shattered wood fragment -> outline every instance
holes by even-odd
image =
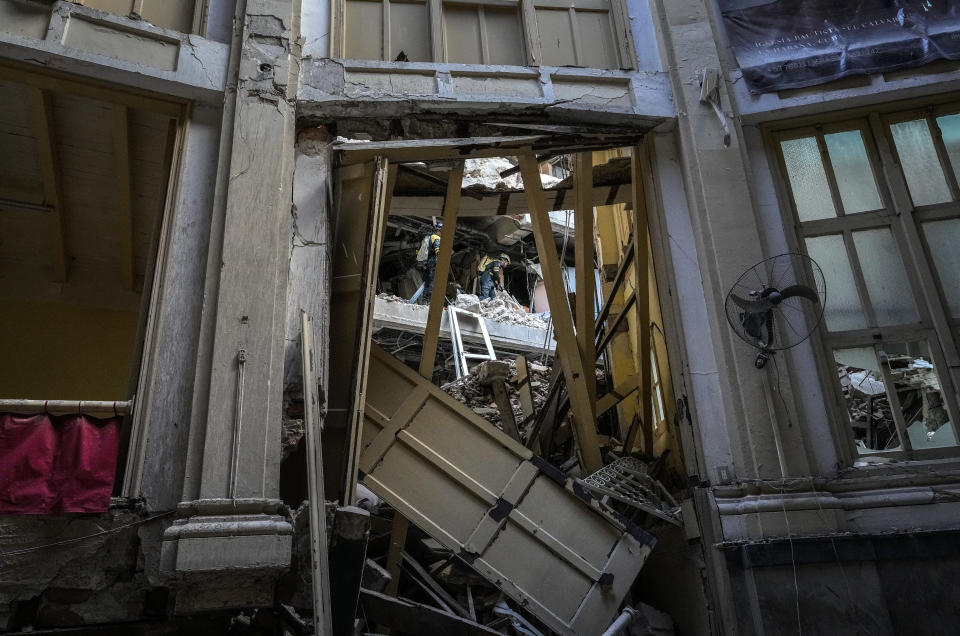
[[[405,552],[403,552],[403,559],[418,576],[426,586],[427,586],[435,593],[450,610],[465,618],[470,618],[469,612],[464,608],[438,583],[433,578],[412,556]]]

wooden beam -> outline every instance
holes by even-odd
[[[366,555],[371,519],[368,511],[352,506],[338,507],[335,513],[329,549],[330,575],[331,611],[332,630],[323,635],[342,636],[352,636]]]
[[[607,318],[618,293],[626,272],[632,263],[634,255],[634,244],[631,242],[618,267],[618,270],[610,287],[608,294],[596,320],[595,327],[595,333],[600,330]]]
[[[129,130],[130,126],[128,108],[122,105],[115,105],[113,109],[113,135],[114,167],[116,182],[116,217],[119,239],[119,253],[122,284],[126,290],[133,290],[135,277],[135,260],[133,242],[133,217],[132,164],[130,158],[130,139]]]
[[[620,325],[627,316],[637,299],[636,293],[631,293],[611,325],[604,328],[604,334],[600,341],[597,343],[595,352],[598,356],[604,351],[611,340],[615,335]]]
[[[638,145],[631,150],[631,167],[633,202],[633,229],[636,312],[637,344],[634,350],[637,379],[640,390],[639,401],[640,425],[634,429],[625,441],[624,452],[628,454],[635,448],[640,429],[642,429],[644,442],[644,452],[653,455],[653,431],[651,394],[652,386],[650,338],[649,274],[648,266],[649,260],[647,209],[648,184],[645,179],[650,164],[643,161],[644,148]]]
[[[386,568],[391,578],[383,592],[390,596],[397,596],[403,554],[408,530],[410,525],[409,520],[398,511],[395,511],[393,520],[389,546],[386,558]]]
[[[422,580],[442,601],[453,612],[467,619],[471,618],[470,613],[439,584],[432,577],[412,556],[405,552],[402,555],[404,560]]]
[[[393,195],[398,176],[398,164],[389,162],[387,170],[387,179],[385,192],[384,207],[382,222],[381,235],[382,238],[386,237],[389,220],[390,209],[392,205]]]
[[[513,412],[511,403],[503,380],[495,380],[490,383],[494,398],[500,412],[502,427],[503,431],[518,442],[522,442],[520,436]]]
[[[317,634],[332,634],[328,544],[323,473],[321,434],[322,424],[319,417],[320,403],[314,344],[314,323],[310,315],[301,310],[301,359],[303,384],[305,447],[308,472],[309,513],[312,566],[312,581],[314,620]]]
[[[464,168],[464,161],[458,161],[450,171],[444,208],[443,225],[441,232],[440,249],[436,265],[433,289],[425,332],[419,371],[424,378],[431,381],[434,368],[445,294],[450,267]]]
[[[578,348],[572,317],[563,285],[560,266],[543,192],[537,162],[531,150],[519,154],[522,177],[530,208],[530,215],[552,318],[557,345],[556,350],[564,375],[573,413],[575,437],[582,466],[586,473],[593,473],[603,466],[596,430],[594,408],[585,379],[586,372]]]
[[[158,94],[149,94],[145,91],[133,92],[109,83],[88,79],[78,80],[73,76],[45,69],[39,69],[35,64],[28,67],[14,66],[5,61],[0,67],[0,80],[23,84],[40,90],[64,93],[114,104],[122,104],[131,108],[150,111],[180,119],[187,102],[179,100],[172,100]]]
[[[524,418],[520,425],[521,430],[536,419],[536,411],[532,393],[531,378],[526,358],[521,355],[515,359],[517,391],[522,413]]]
[[[575,308],[577,343],[586,373],[585,377],[591,401],[595,403],[597,394],[595,373],[592,372],[596,367],[594,311],[596,292],[596,283],[594,261],[594,216],[592,192],[593,186],[592,151],[576,153],[573,172],[574,188],[575,284],[578,301]]]
[[[598,417],[602,415],[628,397],[638,388],[637,380],[635,376],[631,376],[613,389],[598,399],[597,404],[597,413]]]
[[[35,139],[44,195],[44,204],[51,206],[53,213],[49,221],[49,234],[51,242],[51,262],[54,281],[65,282],[68,276],[69,260],[66,248],[65,212],[63,205],[61,172],[56,142],[53,108],[53,97],[50,92],[34,87],[27,87],[29,98],[33,132]]]

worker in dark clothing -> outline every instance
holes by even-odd
[[[509,255],[501,251],[498,255],[492,257],[488,255],[483,257],[478,266],[478,270],[480,277],[480,298],[495,298],[495,290],[503,291],[504,287],[504,283],[503,270],[510,261]]]
[[[440,232],[443,226],[442,222],[437,222],[431,234],[424,237],[417,251],[417,263],[420,268],[424,283],[423,292],[419,299],[419,304],[430,304],[433,290],[437,259],[440,247]]]

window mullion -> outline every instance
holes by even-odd
[[[581,67],[585,66],[583,47],[579,30],[579,24],[577,18],[576,10],[572,6],[568,8],[568,13],[573,41],[574,55],[577,66]]]
[[[822,130],[817,130],[816,137],[817,145],[820,152],[821,160],[828,183],[831,195],[838,218],[845,214],[836,177],[829,155]]]
[[[934,116],[929,114],[926,119],[938,158],[952,196],[953,201],[960,201],[960,186],[957,181],[956,174],[952,168],[949,156],[942,138],[942,132]]]
[[[904,260],[905,267],[913,266],[929,316],[947,361],[947,367],[951,382],[955,386],[960,386],[960,356],[947,315],[934,282],[934,274],[930,268],[923,242],[920,237],[917,222],[912,213],[912,205],[908,194],[906,182],[898,164],[894,161],[889,139],[884,130],[878,113],[871,113],[870,119],[881,160],[884,176],[893,197],[894,209],[899,218],[899,223],[910,258]]]
[[[852,231],[847,229],[842,232],[844,244],[858,294],[870,328],[877,328],[878,324],[876,317],[868,292],[865,280],[856,251],[852,236]]]
[[[524,36],[526,52],[528,63],[533,66],[540,66],[542,61],[542,56],[540,48],[539,32],[536,15],[534,0],[521,0],[522,18],[522,24]]]
[[[483,4],[478,4],[477,7],[478,20],[480,36],[481,54],[481,60],[483,64],[488,65],[490,64],[490,54],[487,27],[484,6]]]
[[[897,432],[901,442],[902,449],[905,451],[913,451],[912,446],[906,428],[906,424],[903,414],[902,406],[896,388],[895,379],[890,371],[888,358],[886,352],[878,348],[883,345],[877,345],[875,349],[878,360],[883,383],[884,385]]]
[[[442,0],[427,0],[428,4],[430,19],[430,31],[432,59],[434,63],[441,63],[446,61],[442,6]]]
[[[383,61],[391,61],[391,36],[390,13],[390,0],[382,0],[382,52],[381,57]]]

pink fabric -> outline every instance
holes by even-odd
[[[102,512],[107,510],[113,488],[120,432],[120,418],[101,420],[81,415],[56,416],[44,415],[25,416],[0,412],[0,514],[32,514]]]

